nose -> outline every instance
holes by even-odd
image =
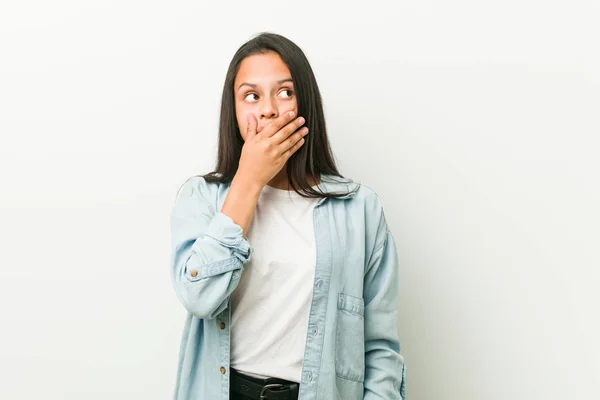
[[[278,115],[278,110],[277,105],[275,101],[276,100],[271,97],[266,97],[262,102],[260,111],[260,115],[261,119],[267,119],[276,118]]]

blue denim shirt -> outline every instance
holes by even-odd
[[[398,328],[398,256],[394,240],[387,224],[380,199],[373,190],[361,184],[358,192],[340,198],[320,199],[313,210],[316,251],[315,275],[299,392],[299,400],[405,400],[405,363],[400,351]],[[185,182],[177,195],[171,214],[171,279],[176,295],[188,312],[182,334],[174,395],[174,400],[229,400],[230,376],[230,317],[229,296],[236,287],[254,250],[239,225],[220,211],[229,189],[230,184],[208,183],[201,177],[195,176]],[[337,192],[350,191],[358,183],[330,175],[321,175],[321,191]],[[259,341],[261,332],[247,332]]]

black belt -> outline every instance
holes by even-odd
[[[251,398],[257,400],[297,400],[299,392],[299,384],[295,382],[285,380],[276,378],[269,378],[263,379],[242,374],[231,367],[231,390],[237,393]]]

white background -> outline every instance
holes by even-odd
[[[237,47],[260,31],[279,32],[296,42],[310,59],[322,92],[331,142],[343,174],[374,188],[380,196],[399,249],[401,265],[400,342],[407,365],[408,400],[600,399],[600,255],[600,162],[598,158],[600,127],[600,8],[595,1],[537,1],[533,0],[368,2],[360,6],[344,2],[65,1],[0,1],[0,6],[0,323],[0,399],[168,399],[172,396],[184,311],[171,288],[169,277],[169,214],[177,189],[190,176],[210,171],[215,157],[220,96],[226,69]]]

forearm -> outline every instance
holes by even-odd
[[[252,180],[239,173],[234,176],[227,195],[222,207],[221,212],[229,217],[238,225],[242,228],[243,235],[246,236],[247,229],[251,222],[259,198],[264,186]]]
[[[397,342],[390,342],[386,340],[371,340],[366,346],[365,363],[364,400],[405,400],[404,393],[404,382],[405,366],[403,357],[399,352]]]
[[[215,210],[213,200],[209,200],[205,197],[209,192],[206,182],[201,177],[189,181],[182,187],[171,214],[171,246],[172,250],[171,271],[175,292],[187,310],[199,318],[212,319],[227,306],[227,300],[239,281],[244,264],[250,260],[253,250],[250,244],[242,235],[242,229],[229,216]]]

